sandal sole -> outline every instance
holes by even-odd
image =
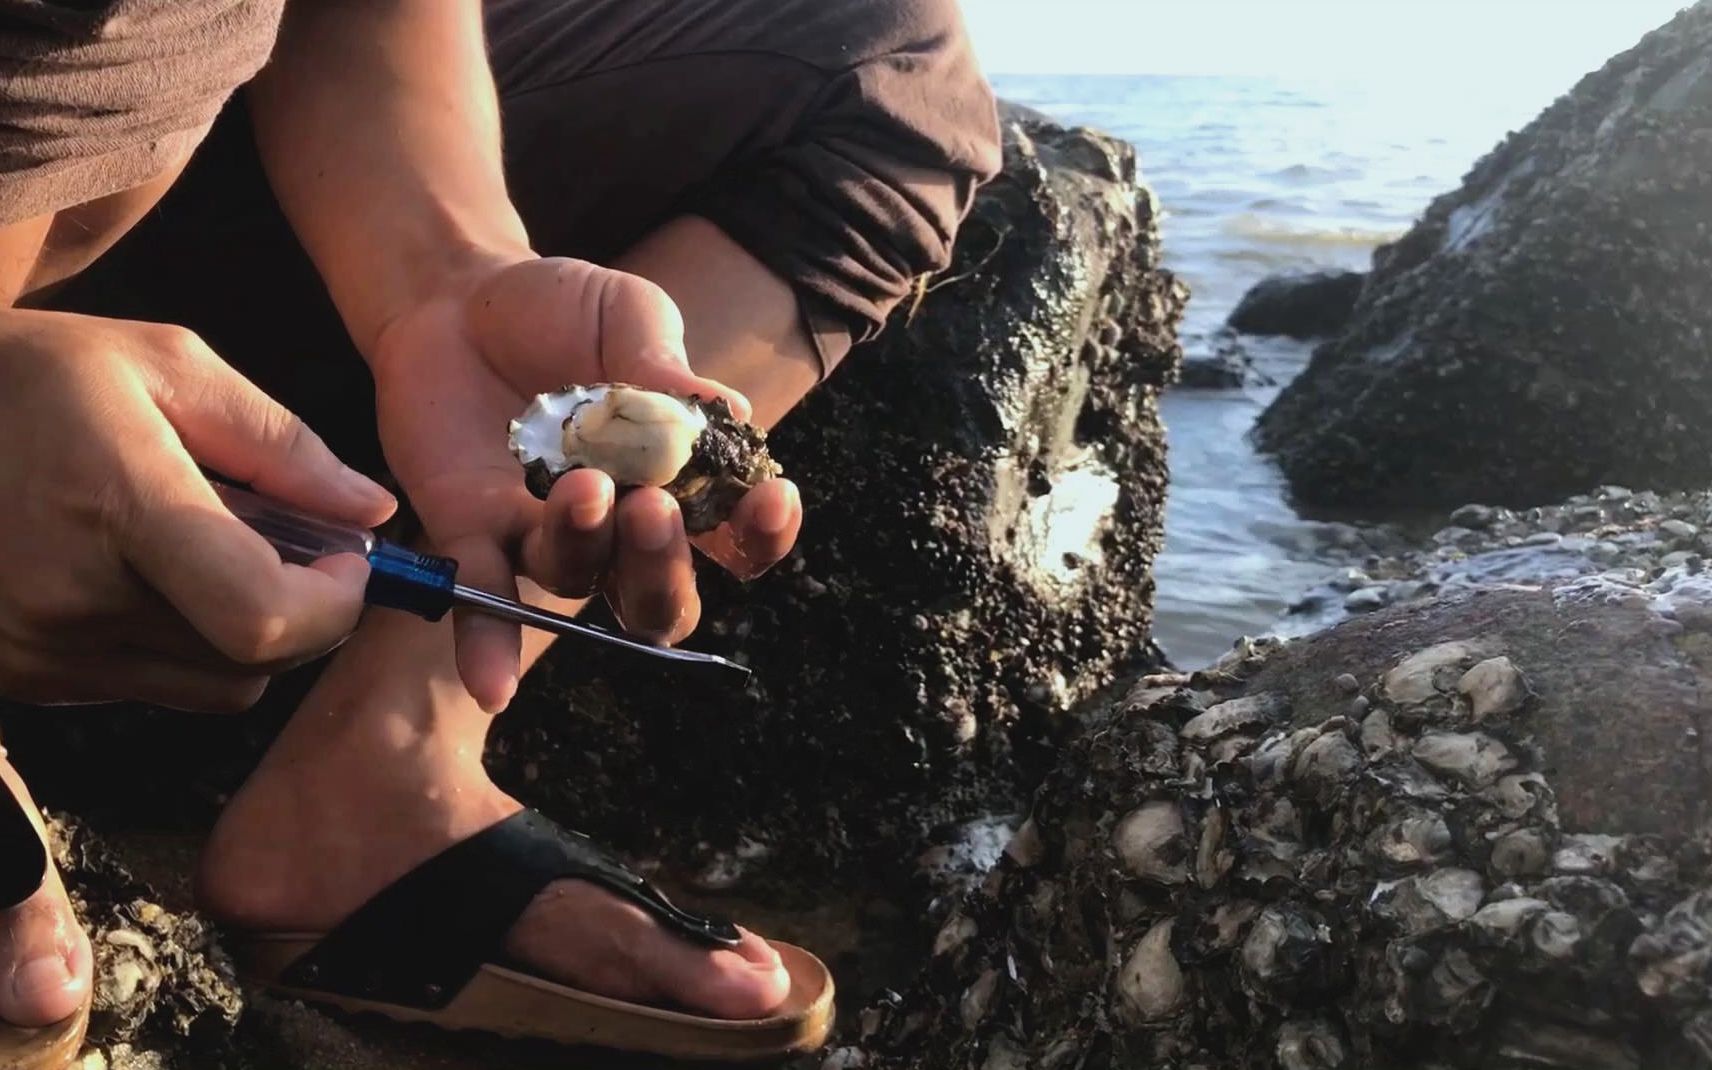
[[[0,1070],[64,1070],[72,1065],[81,1051],[92,1003],[87,999],[77,1012],[63,1021],[41,1028],[27,1029],[0,1023]]]
[[[812,954],[791,944],[773,943],[792,979],[790,993],[779,1011],[768,1018],[752,1020],[715,1019],[599,996],[497,965],[485,964],[448,1005],[435,1011],[355,998],[278,983],[291,964],[320,941],[319,935],[248,936],[229,943],[246,977],[278,996],[359,1014],[372,1013],[400,1022],[425,1023],[446,1029],[666,1056],[680,1059],[734,1062],[768,1060],[815,1051],[825,1044],[834,1022],[834,982],[825,965]]]

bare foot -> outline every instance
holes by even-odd
[[[367,625],[332,664],[261,766],[224,812],[204,853],[199,875],[200,905],[219,922],[250,930],[325,932],[404,873],[452,845],[522,809],[489,781],[480,763],[481,743],[491,719],[464,692],[449,661],[424,676],[427,648],[399,661],[434,628],[392,617],[375,634]],[[751,933],[736,950],[706,949],[664,932],[642,910],[582,881],[561,881],[540,894],[509,932],[506,953],[542,976],[580,989],[635,1002],[671,1002],[717,1018],[763,1018],[787,997],[790,980],[775,951]]]
[[[18,906],[0,913],[0,1022],[27,1028],[47,1026],[71,1016],[79,1008],[91,989],[93,961],[89,940],[75,920],[59,876],[51,867],[42,888]],[[0,750],[0,781],[17,796],[42,832],[38,813],[23,784]]]

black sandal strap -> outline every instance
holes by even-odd
[[[673,905],[661,892],[580,833],[566,830],[538,813],[527,809],[453,846],[408,873],[362,906],[286,970],[280,981],[287,986],[431,1010],[445,1006],[486,963],[501,961],[504,936],[532,901],[551,882],[562,879],[585,879],[638,905],[671,932],[707,947],[733,947],[741,941],[739,931],[726,920],[695,916]]]
[[[24,804],[4,782],[0,780],[0,911],[22,904],[40,889],[46,877],[49,860],[45,846]]]

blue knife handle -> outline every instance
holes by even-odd
[[[364,596],[367,604],[406,611],[431,621],[440,620],[453,605],[458,563],[450,558],[421,553],[378,539],[370,530],[304,515],[254,493],[218,482],[212,484],[217,495],[233,514],[264,537],[288,564],[307,565],[335,554],[352,553],[366,558],[372,570]]]
[[[378,539],[373,549],[366,557],[372,569],[365,593],[365,601],[371,605],[406,611],[429,621],[439,621],[453,605],[458,563],[450,558],[421,553]]]

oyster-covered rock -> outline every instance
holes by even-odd
[[[960,909],[956,958],[944,956],[893,1009],[879,1013],[865,1043],[870,1068],[979,1066],[997,1044],[1027,1066],[1141,1066],[1177,1070],[1430,1070],[1702,1070],[1712,1064],[1712,858],[1707,849],[1700,736],[1712,693],[1712,613],[1712,585],[1663,582],[1604,593],[1503,589],[1421,608],[1388,610],[1248,660],[1236,674],[1217,668],[1129,691],[1067,748],[1032,805],[1033,865],[1003,864]],[[957,1013],[964,988],[987,977],[979,1021]],[[1211,836],[1231,864],[1202,867],[1195,846]],[[1359,725],[1349,716],[1350,677],[1373,705]],[[1250,739],[1241,760],[1214,759],[1235,738]]]
[[[597,384],[541,394],[508,426],[508,447],[524,468],[530,492],[544,499],[559,476],[578,468],[595,468],[608,474],[620,486],[651,486],[666,489],[679,503],[690,534],[708,532],[723,522],[747,491],[782,471],[767,453],[765,431],[736,419],[724,399],[683,398],[623,384]]]
[[[1348,321],[1264,413],[1254,431],[1260,446],[1275,454],[1296,498],[1318,507],[1536,505],[1609,482],[1673,490],[1712,484],[1712,450],[1706,449],[1705,414],[1712,409],[1712,377],[1706,376],[1706,337],[1712,326],[1703,280],[1712,269],[1712,232],[1699,226],[1712,212],[1712,142],[1703,135],[1712,122],[1712,3],[1685,4],[1680,16],[1572,87],[1542,115],[1474,164],[1460,188],[1436,200],[1404,237],[1380,249]]]

